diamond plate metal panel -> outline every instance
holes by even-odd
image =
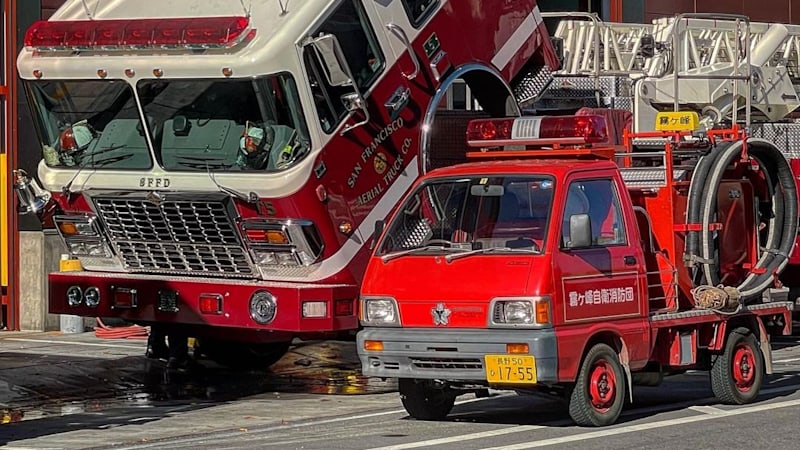
[[[762,138],[775,144],[776,146],[787,158],[796,159],[800,158],[800,123],[763,123],[761,124],[754,124],[751,129],[751,137]]]

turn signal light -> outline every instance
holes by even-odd
[[[381,341],[374,341],[368,340],[364,342],[364,349],[368,351],[383,351],[384,347],[383,342]]]
[[[529,345],[522,343],[510,343],[506,345],[506,352],[509,354],[529,354]]]
[[[77,227],[74,223],[68,222],[59,222],[58,226],[63,236],[74,236],[79,234]]]
[[[281,229],[270,229],[248,228],[246,232],[247,239],[251,242],[255,243],[279,245],[286,245],[290,243],[289,238],[285,231]]]
[[[542,325],[550,323],[550,303],[547,299],[543,299],[535,302],[535,319],[537,324]]]

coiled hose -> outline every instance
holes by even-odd
[[[797,231],[798,200],[796,187],[790,165],[781,152],[773,145],[767,141],[759,139],[750,139],[748,143],[748,154],[759,163],[766,182],[772,206],[772,217],[768,222],[768,237],[754,268],[737,288],[742,302],[758,298],[773,281],[773,274],[782,270],[788,262],[788,256],[794,244]],[[741,155],[743,140],[720,144],[717,150],[706,156],[710,162],[704,165],[698,164],[699,173],[693,176],[690,185],[690,194],[700,193],[701,199],[690,198],[689,210],[687,216],[688,223],[695,223],[699,217],[703,230],[695,235],[699,238],[693,241],[691,235],[687,241],[687,254],[696,256],[697,244],[700,250],[700,264],[704,283],[715,285],[719,283],[719,263],[714,257],[713,233],[708,231],[717,209],[717,193],[725,171],[734,160]]]

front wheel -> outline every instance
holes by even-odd
[[[617,354],[611,347],[605,344],[596,344],[589,350],[584,359],[576,383],[569,400],[569,413],[574,422],[580,426],[606,426],[615,423],[621,412],[626,394],[625,376]]]
[[[729,334],[723,353],[716,358],[711,369],[711,379],[712,391],[720,402],[728,404],[744,404],[753,402],[758,395],[763,382],[764,370],[763,357],[759,348],[757,339],[747,328],[741,327],[734,330]]]
[[[411,417],[420,420],[440,420],[445,418],[453,408],[456,395],[449,390],[432,386],[430,382],[419,380],[401,378],[397,381],[402,403],[404,407]]]

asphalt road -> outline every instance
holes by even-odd
[[[497,391],[489,398],[462,397],[446,421],[426,422],[409,419],[402,407],[393,382],[361,378],[351,343],[322,342],[299,345],[269,372],[233,372],[203,361],[204,369],[186,374],[169,374],[160,362],[147,361],[142,355],[144,342],[96,340],[91,334],[22,336],[0,333],[0,424],[0,448],[14,449],[87,448],[144,449],[162,448],[371,449],[441,448],[446,449],[608,448],[619,449],[659,448],[680,449],[713,448],[797,448],[795,431],[800,410],[800,338],[786,338],[773,342],[776,373],[768,378],[757,403],[736,407],[718,405],[711,395],[707,374],[698,372],[670,378],[659,388],[635,388],[635,403],[627,407],[618,425],[600,429],[575,427],[569,420],[565,404],[554,399]]]

